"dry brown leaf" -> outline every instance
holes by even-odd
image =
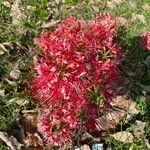
[[[118,132],[114,134],[110,135],[110,136],[114,138],[118,141],[125,143],[133,143],[134,138],[132,134],[130,132],[124,131],[120,131],[122,132]]]
[[[146,123],[147,122],[144,122],[137,120],[136,123],[139,131],[142,132],[143,135],[145,131],[144,130]]]
[[[90,147],[88,145],[84,144],[83,147],[82,145],[80,150],[90,150]]]
[[[112,100],[111,105],[115,107],[119,108],[125,111],[126,111],[132,115],[133,114],[138,114],[139,112],[136,108],[136,104],[137,106],[136,102],[135,102],[131,99],[129,97],[128,99],[126,95],[122,96],[118,96]]]
[[[118,123],[125,118],[125,112],[117,110],[110,112],[105,115],[101,117],[96,120],[96,127],[98,131],[106,131],[110,129],[115,128]]]
[[[146,123],[147,122],[143,122],[138,120],[137,119],[136,124],[134,128],[134,135],[139,138],[143,135],[144,135],[145,131],[144,130]]]
[[[4,142],[5,142],[8,147],[12,150],[20,150],[22,146],[22,144],[21,144],[17,141],[15,137],[11,136],[10,137],[7,133],[3,132],[0,132],[0,139]]]

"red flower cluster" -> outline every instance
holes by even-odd
[[[145,31],[141,33],[140,38],[142,44],[144,48],[148,49],[149,51],[150,49],[150,31]]]
[[[71,142],[70,135],[70,131],[73,129],[80,129],[82,128],[91,130],[95,130],[94,120],[98,117],[99,107],[97,103],[90,102],[88,92],[94,87],[101,89],[99,95],[103,96],[104,106],[108,105],[112,95],[111,82],[118,77],[116,70],[116,68],[122,56],[120,49],[117,44],[113,41],[116,34],[116,23],[108,13],[104,13],[87,22],[79,20],[72,16],[62,21],[55,31],[51,32],[43,32],[37,41],[42,48],[44,53],[42,58],[38,58],[36,65],[36,69],[37,75],[33,78],[32,89],[41,107],[41,114],[39,114],[38,125],[38,130],[50,144],[58,145],[60,146],[64,142]]]

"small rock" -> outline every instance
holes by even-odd
[[[132,115],[138,114],[139,112],[136,108],[136,104],[137,106],[136,102],[131,99],[126,97],[126,95],[122,96],[118,96],[112,100],[111,105],[119,108],[124,110],[125,111],[126,111]]]

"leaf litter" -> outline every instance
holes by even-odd
[[[114,134],[109,135],[118,141],[125,143],[133,143],[134,137],[135,136],[131,135],[133,134],[127,131],[120,131],[122,132],[118,132]]]

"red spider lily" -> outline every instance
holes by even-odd
[[[41,114],[39,114],[38,125],[38,129],[42,134],[48,143],[61,146],[63,142],[62,139],[66,142],[71,142],[70,133],[72,129],[79,129],[83,128],[95,131],[95,121],[98,116],[100,107],[95,103],[89,101],[88,92],[92,87],[97,87],[101,89],[101,94],[104,100],[104,107],[107,107],[113,95],[114,91],[112,91],[111,86],[112,81],[116,80],[118,76],[116,69],[122,56],[119,46],[113,42],[114,36],[116,36],[116,24],[109,13],[104,13],[87,22],[78,20],[74,17],[69,17],[65,20],[63,20],[55,31],[49,32],[43,32],[37,41],[43,50],[43,57],[38,59],[35,65],[36,75],[32,81],[32,90],[41,108]],[[85,114],[85,119],[81,119]]]

